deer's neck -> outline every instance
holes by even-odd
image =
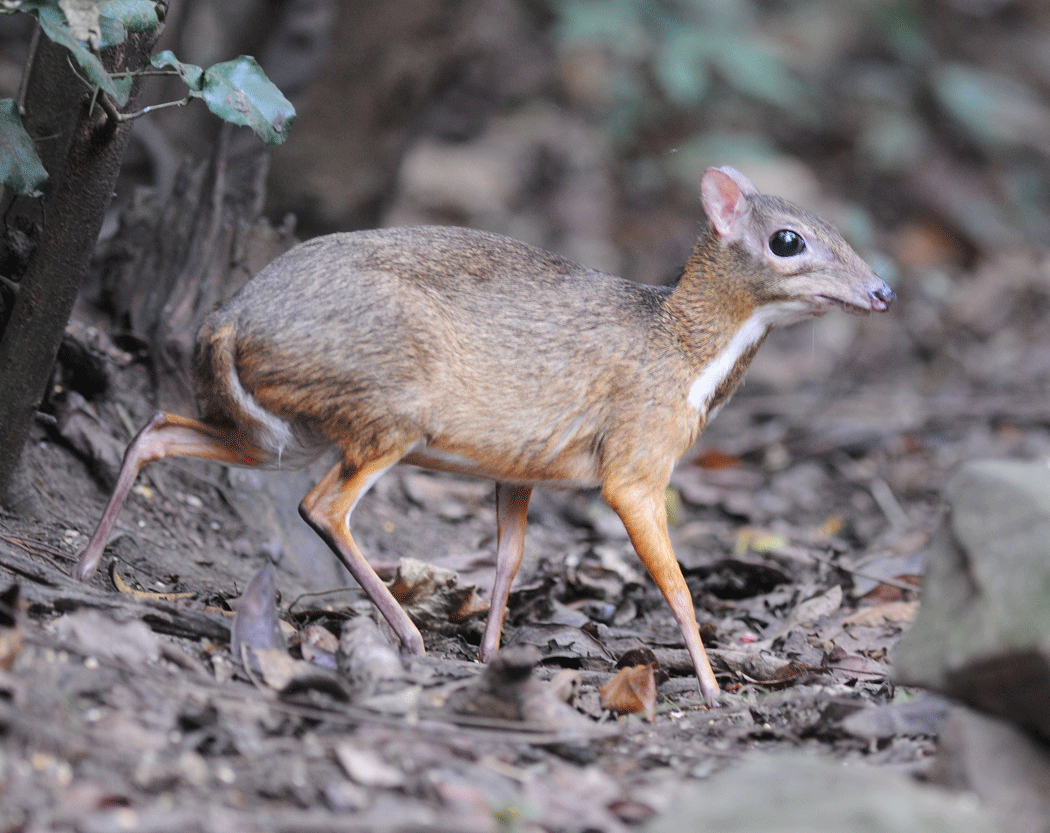
[[[754,266],[741,248],[719,246],[713,232],[709,230],[698,241],[668,302],[668,308],[675,323],[677,337],[695,375],[688,391],[687,404],[708,418],[733,392],[770,329],[784,322],[789,313],[790,302],[762,303],[756,295]]]

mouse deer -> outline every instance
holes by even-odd
[[[667,528],[665,493],[673,467],[732,393],[768,332],[837,307],[858,315],[887,309],[894,294],[830,225],[788,201],[763,194],[731,167],[706,170],[700,188],[706,221],[675,287],[653,287],[614,277],[499,235],[462,228],[414,227],[332,234],[304,242],[273,261],[202,324],[195,364],[201,419],[158,412],[132,441],[105,512],[75,571],[82,581],[93,576],[127,493],[144,463],[174,456],[198,457],[238,466],[290,467],[303,465],[334,446],[340,460],[301,503],[300,512],[357,580],[409,652],[424,653],[423,638],[354,542],[348,522],[359,499],[382,474],[398,462],[490,479],[496,483],[497,539],[495,582],[479,656],[486,662],[498,651],[510,587],[521,561],[528,505],[534,486],[596,488],[622,520],[637,553],[665,597],[679,626],[707,704],[716,705],[720,691],[699,634],[691,595],[673,551]]]

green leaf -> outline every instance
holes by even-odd
[[[1035,88],[1006,75],[966,65],[949,63],[934,69],[931,74],[933,90],[939,102],[975,139],[992,148],[1020,144],[1041,147],[1050,131],[1050,111]]]
[[[212,112],[230,123],[249,127],[267,144],[279,144],[283,142],[295,118],[295,110],[280,91],[267,77],[253,57],[245,56],[214,65],[205,71],[196,65],[180,62],[170,50],[165,50],[152,58],[153,67],[174,69],[186,82],[191,96],[201,98]]]
[[[588,0],[564,0],[553,5],[557,17],[556,38],[563,47],[610,47],[617,55],[641,59],[648,51],[652,42],[641,18],[642,10],[633,0],[621,1],[610,0],[600,3],[595,3]]]
[[[148,33],[156,30],[160,24],[156,4],[150,0],[103,0],[100,4],[100,14],[103,19],[107,18],[120,24],[129,33]]]
[[[214,65],[204,72],[202,98],[213,113],[233,124],[248,126],[267,144],[281,144],[287,137],[287,132],[295,118],[294,108],[275,85],[269,80],[253,57],[241,56],[233,60]]]
[[[652,68],[655,77],[672,103],[679,106],[694,106],[701,101],[709,86],[709,75],[705,63],[708,50],[707,39],[698,28],[672,31],[663,46],[655,52],[652,61]]]
[[[113,77],[106,71],[98,57],[72,35],[63,12],[54,0],[25,0],[20,8],[37,16],[43,32],[54,42],[68,49],[88,80],[109,94],[118,106],[123,106],[129,100],[132,83],[131,77]]]
[[[805,104],[804,88],[791,74],[784,64],[767,45],[756,42],[753,38],[734,36],[728,34],[722,38],[712,57],[727,82],[737,91],[785,110],[793,110]]]
[[[23,127],[16,103],[13,99],[2,99],[0,103],[0,181],[7,188],[19,194],[36,195],[48,176],[39,159],[32,139]]]
[[[172,68],[182,77],[192,93],[201,93],[204,70],[199,66],[180,62],[171,50],[165,50],[152,57],[151,64],[158,69]]]

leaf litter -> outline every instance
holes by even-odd
[[[144,652],[123,634],[108,589],[82,586],[49,569],[46,586],[23,578],[22,627],[26,646],[16,665],[21,689],[48,686],[53,695],[18,711],[2,707],[9,745],[30,761],[11,782],[57,807],[72,806],[91,829],[108,829],[132,818],[142,830],[183,819],[190,829],[216,829],[220,817],[275,830],[309,824],[350,809],[361,828],[426,826],[495,831],[508,818],[550,829],[576,829],[585,819],[608,830],[627,829],[666,807],[680,778],[716,771],[750,750],[783,745],[922,768],[934,742],[929,728],[885,738],[877,730],[843,729],[842,719],[892,699],[888,651],[906,619],[903,607],[856,598],[851,568],[875,545],[902,546],[866,486],[825,461],[803,480],[826,495],[751,502],[745,520],[754,532],[740,533],[742,498],[728,501],[717,493],[764,492],[777,474],[747,452],[723,469],[735,472],[707,483],[716,499],[695,501],[687,484],[674,534],[727,701],[723,709],[703,710],[677,628],[619,530],[609,534],[589,495],[551,493],[536,500],[523,570],[513,589],[502,654],[487,668],[475,662],[486,606],[472,582],[492,570],[491,499],[460,479],[425,475],[428,484],[375,496],[420,512],[413,524],[443,524],[451,563],[468,567],[469,582],[434,552],[380,566],[426,625],[427,657],[404,659],[359,593],[309,597],[281,571],[231,557],[212,527],[224,506],[205,497],[196,505],[164,496],[189,489],[172,472],[144,509],[152,515],[158,499],[211,545],[215,558],[201,580],[183,563],[153,567],[136,554],[140,547],[172,548],[172,537],[146,544],[155,531],[132,522],[134,549],[120,547],[141,577],[156,572],[172,591],[198,590],[192,599],[141,598],[169,618],[142,616],[159,648]],[[24,547],[5,520],[0,557],[9,570],[42,545],[67,569],[77,549],[59,536]],[[84,612],[103,645],[120,643],[135,653],[115,656],[49,623]],[[911,575],[915,568],[886,554],[870,574]],[[710,469],[684,466],[675,485],[705,479]],[[61,726],[49,719],[61,697]],[[73,823],[55,809],[55,825]]]

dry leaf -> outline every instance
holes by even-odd
[[[489,609],[488,603],[481,598],[475,585],[460,586],[456,571],[438,567],[416,559],[404,558],[400,562],[390,588],[392,594],[420,628],[452,622],[458,623],[475,614]]]
[[[115,484],[123,457],[125,445],[115,437],[102,425],[85,398],[75,391],[66,390],[52,396],[51,402],[54,408],[55,422],[54,431],[91,466],[93,472],[111,487]]]
[[[339,764],[350,779],[363,786],[370,787],[393,788],[402,786],[406,780],[403,773],[383,760],[374,750],[352,745],[347,742],[340,742],[333,748]]]
[[[261,648],[256,650],[250,648],[249,644],[241,642],[241,649],[245,654],[251,650],[251,655],[260,669],[266,685],[275,690],[279,691],[285,689],[296,677],[300,661],[294,660],[285,650],[276,648]],[[238,658],[247,665],[245,656],[237,654]]]
[[[360,616],[343,623],[336,654],[338,668],[349,682],[356,697],[368,697],[380,692],[387,692],[405,686],[406,675],[399,652],[384,635],[374,620],[368,616]]]
[[[58,0],[58,4],[64,13],[72,36],[77,40],[88,44],[93,51],[98,51],[101,37],[99,0]]]
[[[325,627],[316,624],[308,627],[297,636],[300,652],[304,660],[320,666],[332,669],[336,668],[336,655],[338,648],[338,638]]]
[[[65,614],[54,621],[52,626],[59,639],[70,639],[78,643],[86,653],[96,656],[114,658],[134,665],[146,662],[155,662],[160,656],[160,643],[158,637],[143,621],[135,619],[124,622],[118,622],[97,610],[86,609]]]
[[[700,453],[694,460],[695,464],[703,468],[711,470],[715,470],[739,466],[740,462],[739,457],[716,449],[709,449]]]
[[[795,625],[813,622],[831,615],[841,606],[843,594],[841,586],[835,585],[822,594],[802,602],[792,611],[781,630],[786,631]]]
[[[153,592],[141,590],[132,587],[121,577],[114,562],[111,566],[111,578],[116,588],[119,592],[127,594],[140,599],[155,599],[172,601],[194,597],[194,592],[169,593]]]
[[[444,708],[452,713],[505,721],[519,721],[533,728],[541,728],[553,731],[571,731],[590,726],[590,722],[564,702],[564,681],[557,687],[536,678],[532,672],[541,655],[536,646],[517,644],[502,649],[477,678],[451,693],[445,701]]]
[[[23,646],[23,636],[17,620],[18,601],[20,589],[18,584],[14,583],[0,594],[0,669],[10,670],[14,662],[21,653]]]
[[[601,707],[620,714],[643,712],[650,721],[655,718],[656,696],[656,685],[653,667],[649,665],[637,665],[622,669],[607,683],[599,689]]]
[[[877,626],[889,623],[903,623],[913,621],[917,613],[919,605],[919,601],[891,601],[870,607],[862,608],[842,621],[842,625]]]
[[[280,626],[276,603],[276,577],[272,563],[267,562],[256,574],[246,588],[239,601],[231,632],[231,651],[234,657],[239,659],[246,648],[258,656],[264,651],[272,649],[286,654],[287,644]]]

